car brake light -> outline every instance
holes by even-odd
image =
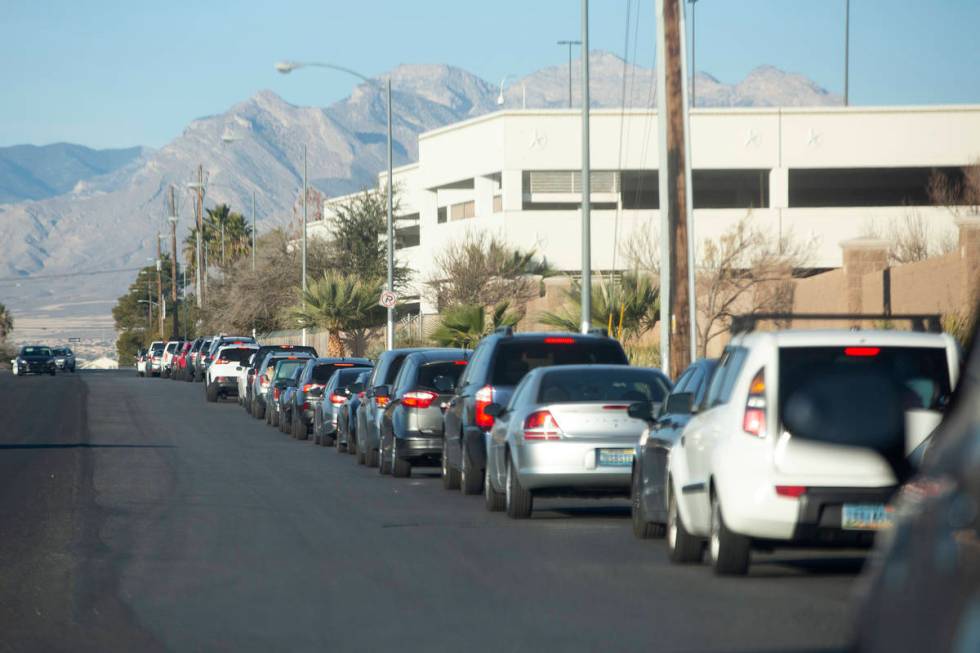
[[[353,367],[353,363],[335,363],[334,366],[337,367]]]
[[[413,391],[405,393],[402,397],[402,405],[414,408],[428,408],[439,397],[436,393],[425,391]]]
[[[346,396],[341,394],[332,393],[330,397],[330,401],[333,405],[338,406],[343,404],[346,400]]]
[[[805,486],[797,486],[777,485],[775,488],[777,495],[790,498],[798,498],[805,494],[807,489]]]
[[[845,355],[849,357],[876,357],[880,352],[880,347],[847,347],[844,351]]]
[[[453,364],[463,366],[467,365],[467,361],[465,360],[458,360],[453,362],[455,363]]]
[[[381,396],[375,395],[374,399],[376,406],[381,407],[385,407],[389,402],[389,397],[385,396]]]
[[[361,391],[357,393],[357,395],[359,399],[363,399],[365,396],[365,391]]]
[[[304,393],[308,392],[314,389],[324,388],[324,385],[320,384],[313,383],[309,383],[304,385],[302,389]]]
[[[630,405],[622,404],[615,404],[613,405],[603,405],[602,408],[604,410],[627,410]]]
[[[766,429],[766,409],[764,369],[760,369],[753,378],[751,383],[743,417],[743,432],[758,437],[764,437]]]
[[[525,440],[560,440],[561,430],[550,411],[546,410],[539,410],[528,415],[525,419],[523,427]]]
[[[273,392],[273,398],[274,400],[278,400],[280,396],[280,388],[278,387],[274,387]]]
[[[546,337],[544,340],[545,344],[574,344],[575,341],[574,338],[568,337]]]
[[[475,394],[475,421],[477,426],[486,430],[490,429],[493,425],[494,421],[493,417],[485,413],[485,409],[493,402],[493,386],[487,385],[478,390]]]

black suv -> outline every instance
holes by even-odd
[[[481,340],[474,351],[445,412],[442,463],[442,478],[445,489],[461,488],[464,494],[476,494],[482,491],[486,464],[487,438],[494,419],[484,411],[492,403],[507,405],[516,385],[530,370],[544,366],[594,364],[630,364],[619,342],[604,335],[563,333],[532,333],[514,334],[510,328],[503,328]]]

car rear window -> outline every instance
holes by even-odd
[[[158,343],[151,346],[151,351],[157,353],[162,352],[164,348],[164,346],[162,343]]]
[[[277,366],[274,377],[276,380],[291,377],[295,370],[305,365],[307,361],[305,359],[301,360],[285,360],[280,362]]]
[[[661,403],[669,392],[668,385],[660,374],[651,370],[625,367],[621,369],[606,369],[590,371],[586,374],[579,369],[549,371],[542,378],[539,390],[538,403],[603,402],[609,401],[624,402],[655,401]]]
[[[391,385],[397,377],[400,370],[406,359],[408,354],[404,353],[405,354],[400,354],[393,358],[385,374],[383,384],[387,385]]]
[[[447,361],[435,362],[424,364],[418,369],[418,377],[416,386],[425,388],[435,388],[434,379],[440,376],[447,377],[456,385],[462,373],[466,368],[466,363],[461,358],[460,361]]]
[[[875,347],[871,346],[849,347],[836,346],[830,347],[781,348],[779,355],[779,406],[809,379],[822,374],[839,374],[859,371],[881,374],[901,386],[905,410],[920,409],[943,411],[949,399],[951,391],[946,349],[936,347]]]
[[[219,352],[219,359],[223,359],[229,362],[240,363],[245,363],[255,350],[251,348],[225,348]]]
[[[538,367],[561,365],[596,364],[618,364],[627,365],[628,361],[620,346],[613,341],[578,340],[570,337],[558,337],[539,340],[516,340],[499,343],[493,363],[493,369],[490,382],[494,385],[503,386],[514,386],[530,371]]]
[[[337,371],[338,376],[336,386],[338,388],[345,388],[355,383],[360,376],[365,370],[365,368],[342,368]]]

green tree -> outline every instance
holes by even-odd
[[[332,222],[333,232],[330,247],[334,269],[342,274],[355,275],[363,279],[387,279],[387,199],[385,189],[374,189],[359,193],[334,206]],[[408,269],[396,266],[394,273],[396,289],[408,278]],[[398,212],[397,193],[393,200],[394,210]]]
[[[14,326],[14,320],[11,313],[4,304],[0,303],[0,343],[4,342],[13,330]]]
[[[611,328],[610,334],[624,340],[639,338],[654,327],[658,321],[660,308],[659,291],[649,276],[635,273],[624,273],[620,279],[602,279],[592,285],[591,306],[591,319],[593,327]],[[562,330],[575,332],[579,331],[581,318],[581,284],[577,281],[573,281],[570,288],[565,293],[567,302],[565,308],[557,312],[543,314],[540,319],[542,323]]]
[[[309,284],[306,292],[301,294],[301,303],[292,309],[292,315],[300,328],[321,328],[328,332],[328,356],[344,356],[346,351],[342,333],[376,326],[384,321],[385,311],[376,303],[382,286],[379,281],[363,280],[355,276],[343,275],[335,272],[326,274]]]
[[[201,232],[202,246],[207,257],[208,266],[217,265],[226,267],[248,254],[251,247],[251,227],[241,213],[233,212],[227,204],[220,204],[206,210]],[[197,244],[198,226],[194,225],[183,242],[183,252],[188,276],[196,274]],[[222,261],[222,245],[224,249],[224,261]]]
[[[439,326],[432,333],[431,339],[441,346],[467,348],[473,348],[479,340],[499,327],[516,326],[520,319],[519,315],[509,310],[509,302],[498,303],[489,314],[484,306],[477,304],[463,304],[450,307],[443,312]]]

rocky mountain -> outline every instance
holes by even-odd
[[[67,143],[56,143],[44,146],[24,145],[0,147],[0,204],[28,200],[37,200],[55,196],[71,191],[78,182],[110,173],[130,163],[144,154],[144,148],[139,147],[97,150],[80,145]]]
[[[187,186],[199,164],[209,173],[208,202],[226,202],[247,214],[252,191],[256,196],[259,231],[290,221],[301,189],[305,144],[311,184],[329,195],[345,194],[373,184],[385,161],[385,103],[380,85],[362,83],[346,98],[325,108],[292,106],[270,90],[263,91],[220,114],[195,120],[173,141],[155,152],[140,148],[105,152],[103,157],[73,155],[78,167],[52,165],[47,175],[34,174],[39,184],[11,182],[19,197],[60,193],[44,199],[0,204],[0,298],[16,312],[41,322],[54,316],[91,317],[104,321],[114,300],[130,283],[133,272],[155,254],[155,233],[167,230],[165,200],[169,185],[177,185],[180,201],[179,239],[189,230],[193,208]],[[496,110],[498,85],[448,65],[403,65],[391,70],[394,106],[394,157],[397,166],[417,157],[417,136],[421,132]],[[725,85],[702,73],[698,77],[699,106],[716,106],[832,104],[840,101],[805,78],[765,66],[735,85]],[[506,86],[506,107],[520,106],[523,85],[529,108],[566,106],[569,70],[566,65],[542,69]],[[594,51],[590,57],[593,104],[599,108],[622,105],[624,62],[614,55]],[[627,106],[651,106],[655,99],[653,70],[630,64],[626,66]],[[573,102],[577,102],[577,68],[573,72]]]

